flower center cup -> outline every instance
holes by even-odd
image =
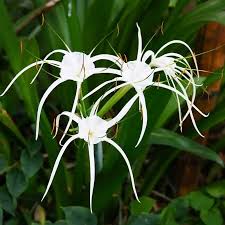
[[[151,67],[161,68],[164,72],[170,76],[175,76],[175,72],[176,64],[174,58],[169,57],[165,56],[163,56],[153,59],[151,63],[150,62]]]
[[[139,90],[142,89],[142,90],[146,88],[146,87],[150,85],[153,79],[154,71],[149,65],[143,62],[137,61],[130,61],[128,62],[123,64],[121,69],[122,73],[122,78],[124,81],[129,83]]]
[[[66,54],[65,54],[61,63],[61,69],[60,74],[61,78],[65,79],[69,79],[82,82],[85,79],[91,75],[91,69],[92,71],[95,67],[94,63],[92,61],[90,56],[83,53],[77,52],[70,52]]]
[[[87,117],[82,119],[79,123],[78,125],[79,127],[79,136],[87,142],[94,144],[96,144],[102,141],[102,139],[106,136],[108,128],[107,123],[108,122],[95,115],[93,116]]]

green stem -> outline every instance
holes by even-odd
[[[133,86],[128,85],[118,90],[105,104],[98,113],[98,116],[102,117],[103,116],[120,100],[131,88]]]

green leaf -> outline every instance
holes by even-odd
[[[159,217],[158,215],[150,214],[142,213],[141,215],[137,216],[132,216],[127,225],[159,225]]]
[[[6,159],[9,160],[10,158],[11,150],[9,142],[7,137],[4,133],[0,131],[0,141],[1,149],[1,153],[3,153]]]
[[[42,153],[36,153],[35,155],[31,156],[26,152],[28,151],[23,150],[20,158],[22,170],[27,177],[29,178],[36,174],[41,167],[43,163],[43,158],[41,154]]]
[[[0,190],[0,208],[4,209],[4,210],[12,215],[14,215],[15,207],[15,203],[5,187],[1,187]]]
[[[7,173],[6,177],[6,181],[7,187],[11,195],[17,198],[19,196],[26,190],[28,184],[25,176],[21,170],[17,169],[14,169]]]
[[[64,220],[60,220],[54,223],[50,222],[51,221],[47,221],[46,220],[45,225],[68,225],[68,223]],[[38,223],[33,223],[30,225],[41,225]]]
[[[66,221],[65,220],[62,220],[55,222],[54,225],[68,225]]]
[[[1,107],[0,108],[0,122],[5,125],[8,129],[10,129],[13,134],[25,145],[26,145],[26,141],[24,137],[22,135],[14,122],[10,116],[7,112],[6,110]]]
[[[3,154],[0,154],[0,174],[5,172],[6,169],[8,165],[8,162]]]
[[[205,210],[201,211],[200,216],[201,220],[203,221],[205,225],[222,225],[223,223],[223,218],[221,213],[219,209],[217,208],[213,208],[213,209],[206,211],[208,210]]]
[[[0,210],[0,225],[3,225],[3,211],[1,207]]]
[[[155,200],[149,197],[145,196],[144,196],[140,198],[140,202],[136,201],[138,200],[132,202],[131,205],[131,214],[134,215],[138,215],[144,212],[148,213],[151,210],[155,203]]]
[[[178,197],[180,198],[177,198],[170,203],[176,210],[176,214],[175,216],[177,220],[182,221],[188,216],[189,208],[189,202],[187,198],[183,197]]]
[[[176,148],[177,149],[182,151],[186,151],[206,159],[208,159],[216,162],[222,166],[224,166],[223,160],[219,157],[219,155],[210,149],[190,139],[180,135],[174,132],[164,129],[156,129],[151,133],[150,142],[152,144],[164,145]]]
[[[216,198],[224,197],[225,195],[225,180],[221,180],[223,181],[219,181],[212,184],[210,184],[205,188],[206,192],[207,192],[212,196]]]
[[[7,221],[4,225],[18,225],[18,220],[14,219],[11,219]]]
[[[169,5],[169,7],[176,7],[176,5],[178,1],[179,0],[170,0]]]
[[[225,118],[225,108],[218,108],[220,109],[216,109],[211,113],[210,113],[209,117],[203,119],[198,122],[198,128],[201,130],[199,131],[204,131],[208,130],[213,127],[224,122]],[[192,137],[196,137],[196,133],[192,131],[194,130],[192,129],[191,128],[189,132],[188,130],[188,135]]]
[[[200,191],[198,192],[193,192],[189,194],[188,198],[190,202],[191,207],[195,209],[196,210],[200,211],[203,210],[207,211],[208,210],[212,207],[214,203],[214,199],[210,197],[209,197],[201,192]]]
[[[90,209],[82,207],[74,206],[70,206],[72,207],[64,207],[63,210],[65,214],[67,224],[70,225],[97,225],[97,219],[95,215],[90,212]]]
[[[27,151],[31,157],[35,155],[40,152],[42,146],[42,142],[39,140],[35,141],[37,140],[30,140],[27,145],[26,151],[27,149]]]
[[[176,222],[175,217],[176,209],[171,205],[170,205],[164,209],[161,214],[161,216],[160,225],[179,225]]]

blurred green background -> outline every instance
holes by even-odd
[[[122,122],[116,135],[116,141],[125,151],[132,165],[138,191],[143,204],[139,204],[134,200],[126,166],[119,154],[107,144],[97,146],[96,153],[97,160],[96,164],[97,170],[93,201],[94,215],[89,212],[89,164],[87,148],[82,141],[74,143],[67,151],[58,169],[52,188],[44,201],[40,201],[46,187],[54,161],[60,149],[56,139],[52,139],[51,131],[54,118],[59,113],[65,110],[70,110],[75,93],[75,86],[73,82],[67,82],[55,90],[49,97],[41,118],[41,134],[38,141],[34,141],[34,133],[36,112],[40,97],[54,79],[51,74],[58,75],[58,70],[46,66],[34,84],[29,84],[37,70],[31,69],[18,79],[13,87],[5,96],[0,99],[0,224],[9,225],[35,225],[39,224],[80,225],[112,224],[117,225],[193,225],[224,225],[225,185],[223,166],[225,106],[224,102],[225,94],[223,71],[223,64],[206,76],[199,78],[203,85],[197,89],[200,96],[215,82],[220,82],[220,90],[216,93],[217,99],[209,117],[197,120],[200,130],[209,132],[211,138],[207,138],[207,144],[194,140],[198,135],[191,126],[186,126],[182,134],[178,128],[177,104],[174,97],[170,92],[156,88],[150,88],[145,92],[149,120],[144,139],[138,148],[134,149],[141,126],[141,116],[136,105],[129,113],[126,120]],[[177,39],[185,41],[198,53],[203,52],[197,45],[202,44],[207,46],[208,42],[199,37],[199,31],[206,24],[213,21],[221,25],[225,24],[225,0],[63,0],[0,0],[0,88],[2,92],[12,78],[24,67],[55,49],[65,49],[62,39],[72,50],[88,53],[98,44],[94,54],[105,52],[114,55],[114,51],[127,56],[129,60],[134,59],[137,49],[137,34],[136,21],[141,26],[144,45],[153,37],[147,48],[155,51],[170,40]],[[190,166],[190,177],[197,175],[198,183],[192,192],[180,197],[179,181],[186,174],[179,170],[179,164],[185,165],[188,161],[183,160],[184,151],[191,153],[191,158],[198,166],[197,171]],[[111,77],[103,74],[86,80],[83,86],[84,94],[101,82]],[[188,56],[185,48],[175,45],[168,50]],[[113,115],[118,112],[125,97],[105,115]],[[90,107],[100,94],[104,93],[102,91],[85,102],[86,109]],[[61,60],[56,54],[55,59]]]

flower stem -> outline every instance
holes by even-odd
[[[124,96],[131,88],[132,86],[130,85],[128,85],[118,90],[105,104],[98,113],[98,116],[102,117],[103,116]]]

